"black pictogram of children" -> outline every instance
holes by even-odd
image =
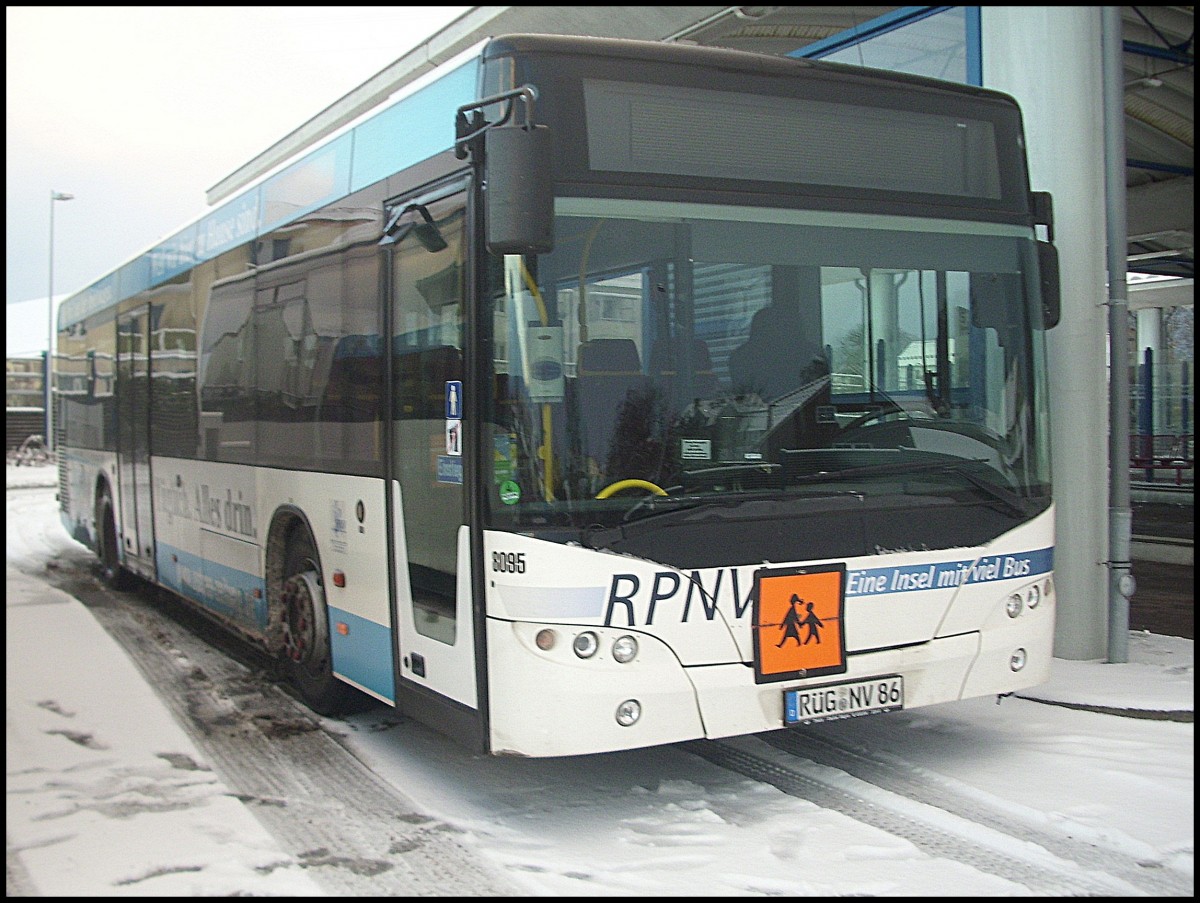
[[[805,645],[814,639],[817,644],[821,643],[820,630],[824,625],[823,621],[813,612],[814,602],[805,603],[807,614],[802,618],[799,611],[799,606],[803,601],[793,592],[789,604],[789,609],[782,622],[783,636],[776,647],[780,649],[789,638],[795,639],[797,645]],[[808,636],[802,641],[800,637],[800,629],[803,625],[808,628]]]

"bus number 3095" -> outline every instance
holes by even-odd
[[[493,572],[512,573],[526,573],[525,553],[501,552],[492,552],[492,568]]]

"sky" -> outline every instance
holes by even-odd
[[[85,553],[64,531],[55,511],[53,468],[9,467],[6,476],[6,833],[10,895],[81,896],[315,896],[332,894],[294,855],[284,850],[216,773],[129,659],[81,603],[38,578],[58,561]],[[486,866],[529,896],[1041,896],[1046,894],[940,856],[848,816],[745,778],[673,747],[553,760],[475,756],[410,722],[400,730],[381,729],[369,712],[338,723],[324,722],[352,752],[429,815],[449,825]],[[1158,876],[1171,872],[1183,897],[1194,892],[1194,724],[1074,710],[1051,702],[1190,713],[1194,708],[1194,657],[1192,640],[1132,632],[1128,664],[1056,660],[1049,683],[1002,702],[986,698],[817,726],[839,741],[1028,827],[1031,836],[1053,832],[1139,862]],[[838,779],[882,809],[913,804],[842,773]],[[735,740],[736,748],[758,756],[782,755],[756,737]],[[1028,842],[998,852],[1039,862],[1050,854]],[[1106,896],[1138,895],[1139,887],[1117,885]]]
[[[56,298],[78,291],[203,213],[207,189],[471,8],[466,6],[274,7],[6,7],[6,321],[42,327],[20,332],[19,345],[8,344],[7,356],[35,356],[45,349],[48,323],[45,299],[50,289],[50,192],[72,193],[73,200],[54,202],[53,292]]]
[[[54,207],[53,294],[59,299],[83,288],[204,212],[206,190],[465,12],[469,6],[83,7],[6,6],[6,357],[35,357],[45,350],[49,325],[45,298],[50,291],[50,207]],[[73,200],[51,203],[51,191],[74,195]]]

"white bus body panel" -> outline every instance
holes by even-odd
[[[402,676],[472,708],[478,708],[475,656],[474,622],[472,612],[471,571],[469,537],[469,529],[465,526],[460,527],[457,534],[456,592],[454,638],[452,644],[418,631],[409,574],[403,491],[398,481],[393,481],[395,548],[394,570],[396,577],[396,622],[398,626]],[[415,674],[411,653],[419,654],[424,660],[425,675]]]
[[[118,519],[117,528],[120,529],[121,502],[117,478],[117,460],[115,452],[81,449],[72,449],[59,451],[61,459],[60,468],[65,468],[66,499],[60,498],[60,520],[70,536],[97,551],[99,530],[96,520],[97,489],[102,481],[109,485],[113,496],[114,514]]]
[[[453,644],[440,641],[417,632],[406,565],[402,490],[395,484],[395,607],[388,586],[386,520],[381,479],[263,468],[237,464],[156,457],[152,459],[156,562],[160,583],[257,637],[265,633],[267,618],[265,549],[272,516],[285,506],[304,516],[312,532],[323,573],[335,675],[387,703],[395,703],[394,623],[399,631],[401,653],[418,652],[426,661],[426,675],[420,678],[407,667],[405,676],[473,709],[477,707],[474,624],[471,601],[469,529],[461,527],[452,555],[458,558],[456,629]],[[66,459],[68,503],[60,515],[66,529],[79,540],[96,546],[95,508],[96,484],[103,478],[111,487],[116,518],[122,510],[114,453],[73,450]],[[332,579],[336,571],[346,578],[342,587]]]
[[[303,515],[313,535],[322,569],[335,675],[378,698],[394,702],[393,646],[386,563],[386,520],[381,479],[270,469],[243,465],[179,459],[154,458],[154,505],[159,581],[254,634],[262,634],[266,625],[265,554],[271,520],[282,507]],[[332,578],[336,571],[345,576],[340,588]]]
[[[517,623],[488,619],[488,656],[490,683],[491,752],[502,755],[547,756],[588,754],[666,743],[705,736],[694,685],[668,646],[653,637],[638,633],[639,655],[629,664],[616,663],[608,652],[614,640],[630,631],[600,628],[600,647],[594,658],[581,662],[570,645],[577,631],[559,630],[556,645],[546,653],[536,647],[535,637],[545,624]],[[615,720],[617,706],[627,699],[637,699],[645,713],[633,728],[621,728]]]
[[[1010,595],[1052,586],[1053,508],[984,547],[913,553],[895,552],[845,561],[847,673],[818,678],[755,683],[752,632],[754,566],[683,573],[654,562],[504,533],[485,533],[485,566],[488,572],[488,656],[492,743],[494,752],[536,756],[584,754],[706,737],[717,738],[782,728],[784,690],[896,674],[903,676],[906,709],[980,695],[1006,693],[1046,681],[1054,648],[1055,594],[1043,594],[1039,604],[1011,618],[1004,608]],[[640,652],[634,661],[622,666],[611,658],[612,641],[627,633],[639,640]],[[579,660],[570,649],[573,638],[586,628],[600,635],[599,652],[591,659]],[[639,722],[621,728],[614,719],[618,704],[636,698],[643,709]],[[556,645],[546,653],[533,640],[545,626],[556,630]],[[1025,667],[1014,672],[1011,662],[1017,650],[1024,650]],[[699,601],[700,584],[710,592],[707,610]],[[819,562],[770,562],[771,568]]]

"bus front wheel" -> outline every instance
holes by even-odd
[[[318,714],[329,716],[344,714],[356,708],[354,703],[361,696],[353,688],[339,680],[333,674],[328,615],[324,599],[323,582],[313,543],[307,535],[295,536],[288,546],[283,571],[284,577],[280,596],[283,633],[282,662],[289,681],[296,689],[305,703]]]

